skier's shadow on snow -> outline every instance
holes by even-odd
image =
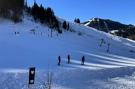
[[[81,60],[79,61],[71,59],[71,63],[67,64],[69,63],[65,60],[68,60],[66,59],[67,58],[63,59],[63,61],[61,65],[62,67],[75,68],[89,69],[103,69],[105,67],[98,66],[95,64],[91,65],[87,63],[89,62],[85,62],[83,66],[81,63]]]

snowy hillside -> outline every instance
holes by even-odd
[[[86,27],[78,24],[70,23],[71,28],[75,32],[68,32],[66,31],[61,34],[59,34],[55,31],[52,32],[52,38],[51,35],[51,29],[46,26],[31,21],[31,18],[26,18],[20,23],[14,24],[14,23],[4,19],[0,19],[0,77],[1,75],[0,82],[0,89],[28,89],[27,85],[28,81],[28,68],[32,66],[36,67],[36,79],[34,89],[44,89],[44,84],[47,80],[47,75],[48,71],[53,72],[52,83],[52,89],[135,89],[135,60],[135,42],[131,40],[122,38],[108,34],[86,26]],[[58,56],[61,56],[62,60],[60,67],[57,65]],[[71,57],[71,64],[67,64],[67,57],[68,53]],[[85,65],[81,65],[81,60],[82,56],[85,56]],[[108,47],[109,43],[109,50],[107,53]],[[102,44],[102,38],[104,42]]]

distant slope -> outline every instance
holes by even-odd
[[[66,31],[62,28],[60,28],[64,30],[62,34],[58,34],[58,33],[55,29],[51,29],[47,26],[34,21],[31,17],[24,16],[23,21],[16,24],[8,20],[0,19],[0,77],[1,75],[0,82],[0,89],[28,89],[28,68],[32,66],[36,67],[36,76],[35,85],[33,85],[34,89],[44,89],[46,83],[48,78],[47,76],[48,72],[53,72],[52,83],[52,89],[109,89],[110,87],[113,89],[127,89],[127,88],[131,89],[135,87],[135,82],[133,81],[134,77],[135,65],[135,42],[131,40],[112,35],[98,30],[90,27],[82,26],[84,25],[69,22],[70,28],[74,31]],[[69,54],[71,58],[71,64],[67,64],[67,55]],[[85,56],[85,65],[81,65],[81,60],[82,56]],[[57,65],[58,61],[58,56],[61,56],[61,65],[59,66]],[[65,20],[57,18],[61,23]],[[110,44],[108,53],[108,44]]]
[[[4,68],[11,67],[15,67],[19,68],[20,67],[28,67],[31,63],[32,62],[32,65],[38,66],[42,68],[42,65],[47,66],[48,59],[51,59],[55,66],[58,55],[63,56],[65,59],[66,55],[71,54],[75,60],[80,60],[81,56],[85,55],[87,56],[89,61],[91,61],[92,54],[100,55],[107,54],[106,56],[109,54],[127,57],[135,58],[134,52],[135,47],[135,43],[126,39],[111,35],[112,34],[105,33],[92,28],[83,26],[83,25],[72,23],[69,22],[70,28],[74,30],[73,32],[68,31],[64,31],[62,34],[58,34],[58,32],[49,28],[48,27],[37,22],[32,21],[30,17],[25,17],[22,22],[16,24],[7,20],[1,19],[0,24],[0,51],[0,55],[3,60],[0,62],[0,66]],[[108,46],[108,44],[110,44],[110,48],[109,52],[107,52]],[[6,62],[12,60],[10,64]],[[60,22],[64,21],[61,19],[59,19]],[[92,61],[100,61],[96,59]],[[102,40],[103,38],[104,42],[103,44]]]
[[[131,25],[122,24],[122,23],[115,21],[110,20],[108,19],[94,18],[92,19],[83,23],[85,24],[83,25],[87,26],[92,27],[105,32],[109,32],[113,31],[113,32],[112,33],[119,36],[126,37],[133,39],[132,37],[135,35],[135,26]],[[114,30],[116,31],[114,33],[113,29]]]

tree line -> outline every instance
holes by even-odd
[[[10,19],[14,21],[15,22],[17,22],[21,20],[21,17],[23,12],[24,4],[24,0],[0,0],[0,17],[2,17]]]
[[[34,5],[31,7],[26,4],[25,9],[28,14],[32,15],[35,21],[38,21],[43,24],[47,24],[50,28],[55,29],[60,33],[62,33],[61,27],[62,28],[64,29],[62,30],[70,31],[71,29],[70,30],[70,25],[67,21],[63,21],[63,22],[58,20],[54,13],[55,12],[51,9],[53,8],[47,7],[48,8],[43,7],[42,3],[41,5],[39,5],[35,2],[34,1]],[[80,23],[80,19],[78,17],[75,21],[76,23]]]
[[[41,3],[40,7],[35,1],[34,4],[32,7],[30,7],[26,5],[26,9],[25,9],[28,14],[32,15],[35,21],[38,21],[43,24],[47,24],[51,29],[56,29],[59,33],[63,33],[62,32],[60,29],[59,21],[58,20],[54,13],[54,12],[50,7],[46,8],[43,7]]]
[[[58,33],[62,33],[62,29],[61,28],[63,28],[65,30],[69,31],[71,30],[70,25],[68,22],[64,21],[59,21],[55,15],[53,10],[51,9],[53,8],[48,7],[46,8],[41,5],[43,4],[39,5],[35,2],[34,3],[32,7],[31,5],[31,7],[26,4],[28,3],[23,1],[25,0],[0,0],[0,17],[2,17],[10,19],[14,21],[15,22],[20,22],[22,19],[23,13],[24,11],[33,17],[34,21],[39,21],[40,23],[48,25],[51,29],[54,29],[58,31]],[[74,22],[79,23],[80,23],[80,19],[78,18],[74,20]]]

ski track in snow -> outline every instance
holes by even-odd
[[[83,26],[79,24],[70,23],[71,28],[76,32],[63,32],[63,34],[58,34],[55,30],[53,33],[53,37],[50,36],[51,29],[38,23],[33,22],[27,19],[31,18],[24,17],[26,18],[21,23],[15,24],[7,20],[0,19],[0,89],[28,89],[28,68],[32,66],[36,66],[36,79],[35,84],[32,89],[45,89],[44,86],[47,81],[47,72],[53,72],[52,83],[52,89],[135,89],[135,53],[128,52],[131,50],[135,50],[135,42],[131,40],[111,35],[97,30],[93,28]],[[58,56],[61,56],[62,60],[61,66],[57,66],[57,60]],[[81,65],[81,56],[85,56],[86,62],[85,60],[85,65]],[[71,64],[67,64],[67,55],[70,54],[71,58]],[[106,52],[108,43],[110,43],[110,52],[108,53]],[[100,48],[100,45],[102,37],[105,41],[105,45],[104,43]],[[29,30],[35,29],[35,34]],[[78,35],[78,33],[82,33],[82,36]],[[15,32],[19,32],[20,33],[15,35]],[[64,20],[58,19],[62,22]]]

